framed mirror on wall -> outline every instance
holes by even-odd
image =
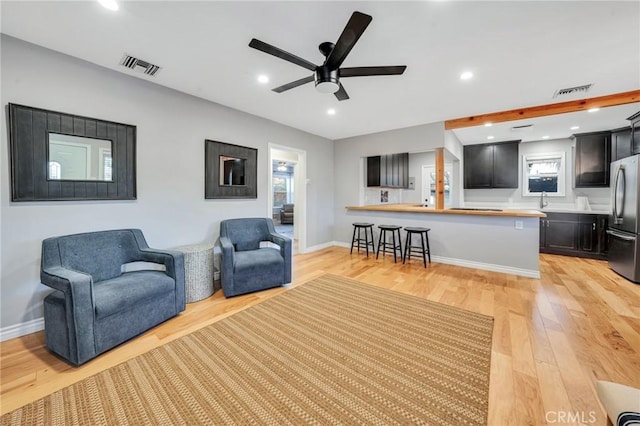
[[[205,199],[232,199],[257,198],[257,149],[209,140],[205,140]]]
[[[136,126],[13,104],[9,104],[11,179],[12,201],[116,200],[136,200]]]

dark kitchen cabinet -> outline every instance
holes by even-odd
[[[631,155],[640,154],[640,112],[638,112],[627,119],[631,122]]]
[[[548,213],[546,218],[545,241],[545,248],[553,252],[554,250],[567,251],[577,251],[578,219],[578,214],[552,214]]]
[[[620,159],[628,157],[632,155],[632,136],[631,127],[613,130],[612,129],[611,136],[611,162],[616,161]]]
[[[495,188],[518,188],[518,147],[520,140],[490,144],[470,145],[464,146],[464,189],[470,189]]]
[[[367,157],[367,187],[379,187],[402,188],[407,188],[409,179],[409,162],[408,153],[401,153],[397,154],[393,154]]]
[[[367,187],[376,186],[381,186],[381,156],[372,156],[367,158]],[[386,171],[386,164],[385,169]],[[385,178],[386,181],[386,175]]]
[[[597,220],[597,216],[591,215],[581,215],[578,226],[578,249],[581,251],[593,253],[597,253],[598,249]]]
[[[493,162],[493,145],[481,144],[483,145],[470,145],[464,146],[464,188],[492,188]]]
[[[518,151],[519,141],[511,143],[505,143],[495,144],[494,146],[493,184],[493,188],[518,188]]]
[[[611,158],[611,131],[599,132],[579,134],[574,135],[576,140],[575,169],[575,188],[594,187],[609,187],[609,173]]]
[[[547,217],[540,220],[540,253],[547,253],[601,259],[606,259],[607,253],[607,243],[606,232],[608,221],[608,215],[598,215],[571,213],[546,213]]]

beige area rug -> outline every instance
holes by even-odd
[[[326,275],[233,315],[7,414],[1,418],[2,425],[17,424],[37,425],[80,424],[86,425],[261,424],[281,425],[290,424],[381,424],[484,425],[487,421],[490,361],[493,318],[331,275]]]

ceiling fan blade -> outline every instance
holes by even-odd
[[[395,75],[400,75],[404,73],[406,66],[379,66],[363,67],[341,68],[339,73],[340,77],[349,77],[372,76]]]
[[[271,45],[261,41],[254,38],[250,41],[249,46],[255,49],[259,50],[263,52],[277,57],[295,64],[314,72],[317,67],[316,65],[304,59]]]
[[[348,22],[330,54],[328,56],[324,64],[327,65],[330,70],[333,70],[340,67],[340,66],[372,20],[371,16],[355,11]]]
[[[286,84],[272,89],[275,92],[280,93],[302,85],[310,82],[314,81],[314,76],[312,75]]]
[[[349,96],[341,83],[340,82],[340,86],[339,90],[334,93],[334,94],[339,101],[348,100],[349,98]]]

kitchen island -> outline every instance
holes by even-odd
[[[498,209],[485,209],[479,208],[438,210],[413,204],[383,204],[363,206],[346,206],[347,216],[351,222],[370,222],[376,225],[422,226],[430,228],[429,236],[433,262],[437,262],[519,275],[539,279],[539,221],[546,215],[538,210]],[[344,229],[339,234],[346,236],[345,242],[350,244],[351,229]]]

